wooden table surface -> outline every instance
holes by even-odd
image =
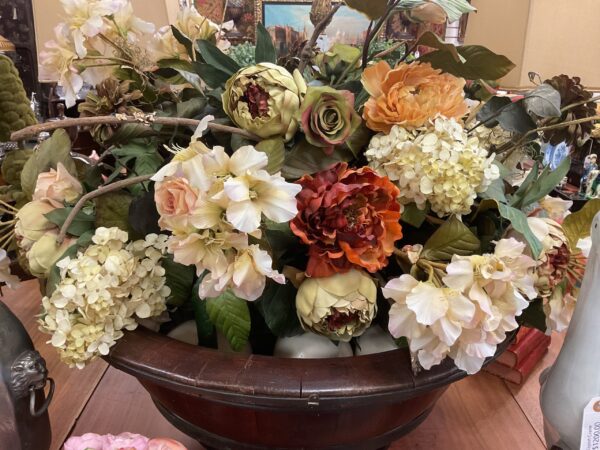
[[[46,360],[49,372],[56,382],[56,392],[50,408],[53,437],[52,450],[60,450],[64,441],[71,435],[80,435],[88,432],[116,434],[127,431],[154,437],[170,437],[179,440],[191,450],[202,450],[201,446],[170,425],[156,410],[149,396],[134,378],[110,367],[100,359],[82,370],[70,369],[58,361],[56,353],[46,341],[48,337],[39,331],[35,322],[40,306],[40,296],[36,281],[24,283],[16,292],[5,289],[2,299],[24,324],[31,336],[37,349]],[[516,386],[484,372],[467,378],[450,386],[428,419],[412,433],[392,445],[392,450],[408,449],[449,450],[544,450],[543,423],[538,399],[539,391],[539,373],[555,360],[563,340],[563,335],[555,335],[547,355],[524,385]]]

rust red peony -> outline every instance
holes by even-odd
[[[306,272],[310,277],[326,277],[338,273],[343,273],[355,268],[363,268],[373,273],[385,267],[394,248],[394,243],[403,237],[400,222],[400,206],[397,200],[399,189],[385,177],[381,177],[369,168],[349,169],[347,163],[340,163],[312,176],[307,175],[297,182],[304,188],[297,196],[299,213],[290,225],[293,233],[309,246],[309,260]]]

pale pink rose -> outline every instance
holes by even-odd
[[[138,434],[128,433],[122,433],[117,436],[110,435],[106,435],[107,441],[105,445],[102,450],[146,450],[148,445],[149,439],[145,437]]]
[[[80,182],[68,172],[62,163],[58,163],[57,170],[52,169],[48,172],[39,173],[33,197],[33,200],[47,200],[56,208],[63,207],[63,202],[73,202],[79,198],[83,192],[83,188]]]
[[[81,436],[73,437],[69,438],[65,443],[62,450],[102,450],[106,448],[105,446],[108,442],[106,436],[101,436],[97,434],[92,433],[88,433]]]
[[[187,448],[179,442],[171,439],[159,438],[155,438],[148,442],[147,450],[187,450]]]
[[[190,223],[198,198],[198,192],[189,183],[187,179],[183,178],[167,178],[162,182],[157,184],[155,195],[155,200],[160,217],[159,222],[160,228],[172,231],[190,231]]]

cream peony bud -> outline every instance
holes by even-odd
[[[76,239],[66,239],[59,245],[56,240],[58,233],[54,231],[49,231],[33,244],[27,255],[30,273],[34,276],[40,278],[47,278],[53,266],[69,247],[75,243]]]
[[[79,198],[83,192],[83,188],[80,182],[69,173],[62,163],[58,163],[57,170],[52,169],[48,172],[39,173],[33,197],[33,200],[47,200],[56,208],[62,207],[64,202],[73,202]]]
[[[28,251],[36,240],[40,239],[47,231],[57,228],[56,225],[49,221],[44,215],[56,209],[51,204],[45,201],[36,200],[26,204],[20,209],[16,216],[17,221],[15,225],[15,233],[19,247],[23,250]]]
[[[302,325],[306,329],[325,336],[331,339],[346,342],[353,337],[359,336],[369,327],[377,309],[376,303],[377,291],[375,283],[369,276],[359,270],[352,270],[343,274],[338,274],[324,278],[310,278],[303,282],[299,289],[296,299],[297,312]]]

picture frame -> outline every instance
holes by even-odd
[[[295,42],[310,39],[314,29],[313,25],[308,18],[312,4],[312,0],[254,0],[256,25],[262,23],[270,33],[280,54],[286,54]],[[358,45],[363,45],[369,23],[369,19],[361,13],[343,5],[340,9],[327,29],[325,35],[321,40],[326,47],[338,42],[343,44]]]

